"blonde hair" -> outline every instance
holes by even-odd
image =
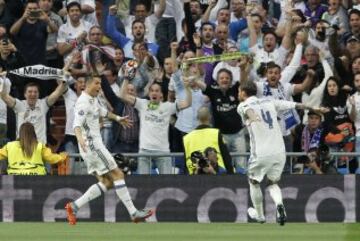
[[[24,156],[29,158],[32,156],[35,149],[38,143],[34,127],[31,123],[27,122],[25,122],[20,126],[19,133],[19,140],[22,151],[24,155]]]

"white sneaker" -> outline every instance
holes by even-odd
[[[260,217],[259,217],[257,212],[255,208],[251,207],[249,208],[248,208],[247,212],[250,218],[260,223],[265,223],[265,221],[266,221],[264,216]]]

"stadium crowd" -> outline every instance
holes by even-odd
[[[160,174],[171,174],[175,169],[180,173],[245,173],[247,164],[246,157],[230,157],[229,152],[246,152],[249,148],[249,138],[237,110],[239,85],[246,81],[254,81],[257,86],[257,97],[300,102],[316,107],[322,106],[328,108],[325,114],[292,110],[280,113],[278,117],[281,126],[287,152],[304,152],[308,154],[287,162],[284,172],[324,174],[329,173],[360,173],[357,159],[349,156],[331,157],[330,152],[360,152],[360,0],[354,0],[102,0],[0,0],[0,88],[1,92],[0,109],[0,147],[16,139],[18,130],[24,122],[33,123],[38,141],[45,144],[55,144],[50,132],[54,125],[50,112],[62,98],[66,108],[66,120],[65,135],[58,150],[73,153],[79,152],[73,128],[75,102],[85,87],[86,79],[90,76],[102,76],[101,91],[98,99],[108,110],[122,116],[129,116],[133,123],[132,127],[124,128],[117,123],[105,118],[101,119],[101,135],[106,146],[112,153],[139,153],[145,155],[137,160],[139,174],[152,173],[151,162]],[[23,67],[41,65],[64,70],[71,75],[66,81],[22,76],[9,71]],[[77,158],[71,158],[69,174],[86,174],[83,162]],[[179,158],[173,163],[169,157],[146,158],[146,154],[165,154],[171,152],[185,152],[185,158]],[[214,61],[210,56],[240,53],[235,59]],[[135,60],[136,69],[129,80],[129,61]],[[209,56],[206,63],[198,63],[194,58]],[[209,139],[209,146],[201,146],[193,143],[201,143]]]

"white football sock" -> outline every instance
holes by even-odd
[[[114,187],[117,195],[127,209],[130,215],[133,215],[137,210],[134,205],[127,188],[125,182],[125,180],[121,179],[123,180],[118,180],[114,181]]]
[[[281,190],[277,184],[273,184],[269,186],[268,185],[268,189],[270,193],[270,195],[272,198],[276,206],[281,205],[279,204],[283,204],[282,197],[282,195]]]
[[[75,210],[73,211],[76,211],[82,207],[83,205],[100,196],[101,196],[101,194],[107,191],[107,189],[105,185],[103,183],[99,182],[95,184],[94,184],[88,188],[88,190],[79,198],[74,202],[75,208],[74,206]]]
[[[263,197],[261,189],[259,184],[254,184],[250,182],[249,181],[250,187],[250,196],[254,207],[257,212],[259,218],[260,217],[264,217],[263,204]]]

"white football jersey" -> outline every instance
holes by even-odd
[[[107,110],[99,103],[98,98],[88,95],[84,90],[77,101],[75,105],[75,111],[74,115],[75,115],[73,128],[80,127],[82,132],[83,138],[88,142],[88,146],[92,149],[92,142],[102,142],[100,131],[100,123],[99,118],[107,116]]]
[[[248,129],[250,137],[250,141],[251,155],[254,157],[264,157],[280,153],[285,153],[285,147],[283,137],[280,126],[277,120],[278,111],[295,108],[296,104],[297,103],[288,101],[278,100],[260,99],[254,96],[253,96],[238,105],[238,112]],[[249,110],[253,110],[256,116],[255,122],[249,119],[246,113]]]

